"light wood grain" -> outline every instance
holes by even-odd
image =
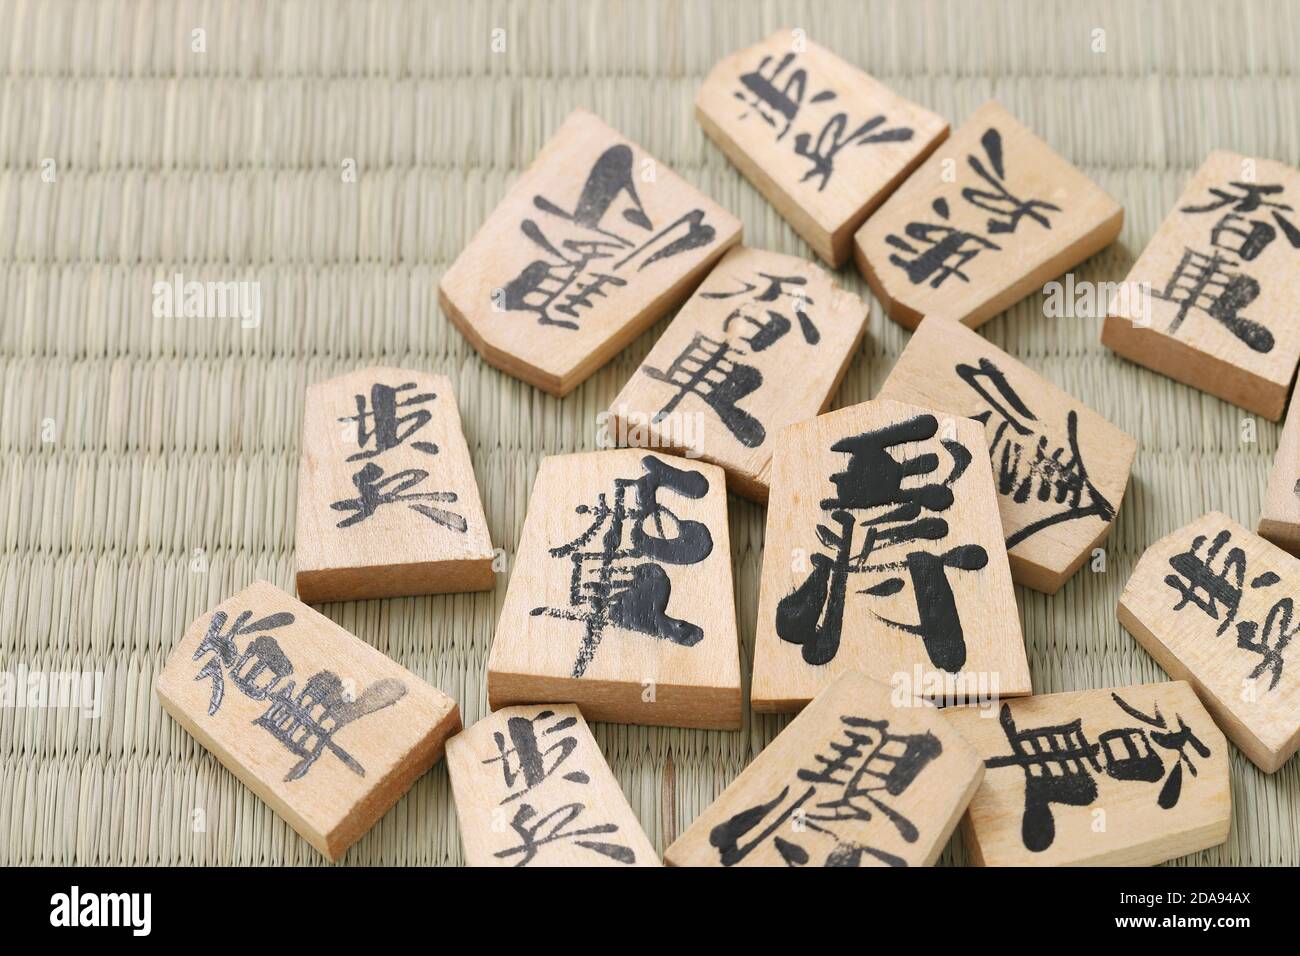
[[[1279,441],[1273,466],[1268,481],[1263,508],[1257,529],[1260,535],[1293,555],[1300,556],[1300,455],[1300,412],[1293,397]]]

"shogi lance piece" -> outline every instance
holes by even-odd
[[[1016,583],[1054,594],[1108,536],[1125,491],[1136,447],[1135,440],[1082,403],[960,323],[934,314],[918,327],[880,391],[879,397],[923,406],[945,413],[973,418],[984,427],[1012,575]]]
[[[946,708],[941,712],[983,757],[986,772],[963,821],[963,835],[973,863],[986,866],[1153,865],[1225,842],[1232,814],[1226,740],[1186,682],[1166,682],[1031,697],[988,706]]]
[[[751,702],[756,711],[798,711],[843,670],[856,670],[887,684],[902,676],[934,698],[978,688],[984,693],[1011,696],[1030,694],[1030,677],[982,425],[969,419],[943,416],[914,405],[878,400],[849,407],[784,429],[776,444],[760,590]]]
[[[866,218],[949,133],[945,119],[907,100],[822,47],[808,41],[802,30],[785,29],[721,61],[708,76],[696,99],[696,117],[706,133],[824,261],[838,269],[848,258],[853,233]]]
[[[442,755],[446,739],[460,729],[460,715],[454,700],[317,612],[267,582],[255,582],[191,623],[156,681],[155,692],[167,712],[314,847],[333,860],[339,859]]]
[[[620,444],[662,449],[722,466],[730,489],[761,503],[767,499],[772,447],[781,428],[816,415],[829,405],[865,332],[868,306],[856,296],[837,287],[831,275],[808,260],[740,246],[728,252],[679,313],[613,403],[606,428]]]
[[[619,786],[578,708],[570,703],[514,706],[494,712],[447,742],[447,759],[467,865],[473,866],[580,866],[659,866],[659,858]]]
[[[1300,356],[1300,324],[1295,321],[1296,304],[1300,298],[1300,220],[1295,211],[1300,202],[1300,172],[1280,163],[1216,150],[1208,156],[1112,298],[1101,336],[1101,343],[1134,362],[1274,421],[1281,417]]]
[[[735,730],[741,723],[741,691],[724,473],[715,466],[635,449],[544,457],[535,482],[488,664],[488,695],[491,708],[523,703],[575,702],[589,720]]]
[[[484,590],[494,587],[493,551],[469,453],[449,379],[442,376],[394,368],[367,368],[309,386],[306,393],[298,494],[296,541],[297,591],[303,601],[314,603],[430,593]]]
[[[1288,664],[1289,644],[1300,628],[1294,601],[1300,590],[1300,561],[1220,513],[1214,511],[1156,542],[1144,552],[1123,590],[1116,612],[1121,623],[1172,677],[1191,682],[1223,731],[1262,771],[1275,772],[1300,748],[1300,665]]]
[[[557,397],[568,393],[658,319],[683,301],[727,248],[741,240],[741,222],[590,113],[579,109],[569,116],[441,279],[439,305],[488,363]]]
[[[1121,230],[1124,210],[1113,198],[1050,148],[997,103],[990,101],[975,112],[867,221],[855,236],[854,256],[860,270],[892,319],[911,329],[930,313],[945,314],[975,328],[1112,242]]]
[[[1293,399],[1280,437],[1272,471],[1270,475],[1258,529],[1260,535],[1293,555],[1300,556],[1300,407]]]
[[[678,866],[929,866],[938,858],[980,782],[983,772],[981,756],[929,705],[897,706],[892,689],[851,670],[842,674],[782,731],[666,851],[665,862]]]

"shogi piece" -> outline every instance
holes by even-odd
[[[945,708],[942,713],[984,759],[986,772],[963,821],[963,833],[973,864],[991,866],[1152,865],[1223,843],[1228,837],[1231,811],[1227,742],[1189,685],[1180,681],[1038,696],[1001,703],[993,713],[984,707]]]
[[[571,702],[579,705],[587,719],[658,725],[734,729],[741,724],[741,692],[724,473],[715,466],[634,449],[545,457],[538,471],[488,665],[488,694],[491,708],[523,703]]]
[[[1300,324],[1294,319],[1300,290],[1300,220],[1294,211],[1300,203],[1300,172],[1283,164],[1217,150],[1209,155],[1135,264],[1111,303],[1102,331],[1102,343],[1132,361],[1274,421],[1282,416],[1290,384],[1300,360]]]
[[[855,236],[854,256],[860,270],[892,319],[912,329],[927,315],[940,312],[975,328],[1114,241],[1124,221],[1122,206],[992,100],[978,110],[873,214]]]
[[[982,759],[975,751],[931,706],[895,706],[892,689],[852,671],[843,673],[782,731],[666,851],[665,862],[678,866],[929,866],[939,856],[983,777]]]
[[[255,582],[191,623],[156,681],[155,692],[167,712],[314,847],[333,860],[340,858],[442,755],[446,739],[461,728],[456,702],[322,615],[266,582]]]
[[[1124,494],[1136,448],[1135,440],[1073,397],[957,321],[932,315],[916,330],[882,388],[878,397],[917,404],[944,413],[972,418],[983,424],[1013,580],[1020,584],[1054,594],[1107,537]]]
[[[909,101],[806,38],[802,31],[786,29],[719,62],[702,86],[696,100],[696,115],[705,132],[826,263],[838,268],[848,259],[853,233],[866,218],[949,133],[943,118]]]
[[[297,510],[296,553],[298,593],[302,600],[315,603],[429,593],[484,590],[494,587],[493,550],[450,380],[442,376],[392,368],[368,368],[310,386],[306,395]]]
[[[776,443],[761,581],[751,702],[756,711],[798,711],[844,670],[856,670],[884,683],[907,679],[918,696],[950,698],[969,694],[1015,696],[1030,693],[1030,678],[982,425],[967,418],[947,417],[913,405],[877,400],[846,408],[785,429]]]
[[[731,490],[765,503],[775,437],[783,427],[815,416],[829,405],[865,332],[867,305],[854,294],[839,289],[827,272],[807,260],[740,246],[728,253],[674,319],[665,333],[613,403],[606,428],[622,444],[669,450],[722,466]]]
[[[1300,407],[1293,399],[1279,442],[1273,468],[1269,479],[1258,531],[1260,535],[1293,555],[1300,555]]]
[[[438,287],[441,308],[489,364],[559,397],[569,392],[658,319],[683,301],[727,248],[741,240],[741,222],[590,113],[579,109],[571,114],[446,273]]]
[[[1300,666],[1291,661],[1290,642],[1300,628],[1295,599],[1300,593],[1300,561],[1219,513],[1214,511],[1155,543],[1144,552],[1125,587],[1116,610],[1120,621],[1172,677],[1191,682],[1223,731],[1263,771],[1273,773],[1300,748]]]
[[[566,704],[514,706],[494,712],[448,742],[447,759],[467,865],[474,866],[552,867],[557,866],[659,866],[658,856],[627,801],[577,706]]]

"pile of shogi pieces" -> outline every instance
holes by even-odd
[[[741,222],[595,116],[579,110],[567,118],[440,282],[441,307],[490,365],[561,397],[673,308],[674,320],[600,420],[602,451],[541,461],[488,662],[489,716],[462,733],[456,701],[293,597],[258,581],[192,624],[156,684],[166,710],[313,845],[337,859],[446,751],[467,860],[476,865],[659,865],[585,720],[735,730],[743,713],[726,491],[769,504],[750,695],[752,710],[799,715],[666,850],[668,864],[930,865],[962,818],[971,858],[982,864],[1154,863],[1226,841],[1230,816],[1227,738],[1266,773],[1276,772],[1300,744],[1300,666],[1286,667],[1300,563],[1300,415],[1286,425],[1258,534],[1214,512],[1150,545],[1124,589],[1117,616],[1174,681],[1037,696],[1032,689],[1012,582],[1051,594],[1085,565],[1104,571],[1104,544],[1126,489],[1136,441],[1079,400],[987,341],[973,329],[1116,239],[1123,208],[996,102],[983,105],[957,130],[791,30],[721,61],[698,93],[697,118],[707,134],[832,269],[853,258],[887,313],[914,333],[876,399],[823,415],[864,336],[869,309],[817,263],[741,245]],[[303,603],[491,589],[507,559],[493,549],[449,380],[412,369],[365,368],[307,389],[297,510],[297,591]],[[1125,279],[1093,304],[1105,344],[1129,359],[1277,421],[1300,356],[1296,259],[1300,174],[1275,162],[1212,152]]]

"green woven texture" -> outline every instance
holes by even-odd
[[[1297,14],[1283,3],[877,2],[444,3],[0,2],[0,669],[102,671],[104,714],[92,721],[69,709],[0,709],[0,862],[11,864],[322,864],[324,860],[160,710],[151,685],[189,621],[257,577],[292,590],[296,475],[305,385],[371,363],[431,370],[453,378],[494,543],[513,555],[541,457],[595,448],[597,419],[663,330],[666,319],[562,401],[487,367],[436,307],[437,280],[570,109],[587,106],[742,219],[749,244],[811,257],[808,247],[704,137],[691,112],[695,91],[719,57],[790,25],[957,125],[993,96],[1126,206],[1122,239],[1076,270],[1079,281],[1120,280],[1206,153],[1215,147],[1300,164]],[[1132,480],[1108,545],[1105,572],[1085,568],[1054,597],[1017,589],[1034,686],[1041,693],[1164,679],[1160,669],[1115,620],[1115,601],[1145,545],[1212,508],[1254,526],[1280,429],[1224,403],[1116,358],[1099,344],[1099,319],[1047,318],[1037,293],[984,326],[981,332],[1139,439]],[[727,733],[594,724],[595,736],[649,836],[662,850],[789,721],[747,714],[743,731]],[[467,723],[485,715],[485,664],[507,580],[490,593],[327,605],[329,617],[458,699]],[[1233,750],[1230,840],[1181,864],[1300,864],[1300,760],[1267,777]],[[458,864],[463,860],[447,773],[440,763],[344,857],[345,864]],[[151,286],[178,271],[195,280],[258,279],[263,323],[246,331],[233,319],[154,319]],[[730,516],[743,674],[751,668],[765,509],[732,497]],[[837,397],[837,407],[873,398],[908,336],[872,302],[868,336]],[[870,294],[851,265],[839,279],[862,296]],[[193,29],[206,30],[206,53],[191,52]],[[346,184],[339,173],[355,159],[359,181]],[[959,836],[943,861],[965,861]],[[496,27],[505,29],[505,52],[491,49]]]

